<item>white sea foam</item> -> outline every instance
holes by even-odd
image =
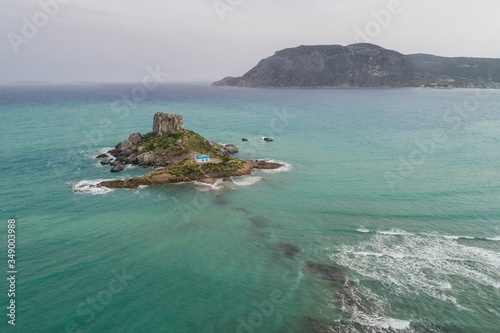
[[[443,235],[442,237],[446,239],[448,239],[455,240],[460,238],[460,236],[455,236]]]
[[[258,182],[262,179],[262,177],[256,176],[242,176],[240,177],[231,177],[231,181],[237,186],[250,186]]]
[[[410,321],[404,320],[400,320],[391,318],[387,318],[386,320],[385,318],[385,323],[391,328],[393,329],[402,330],[410,328]]]
[[[100,154],[104,154],[105,153],[109,155],[107,152],[116,148],[112,147],[102,147],[104,148],[100,148],[99,152],[96,156]]]
[[[353,321],[362,326],[363,332],[372,333],[381,332],[382,329],[385,332],[390,332],[395,333],[399,332],[403,333],[411,333],[415,332],[411,327],[411,322],[407,320],[402,320],[390,318],[382,317],[372,317],[364,315],[353,319]],[[342,332],[351,332],[356,333],[360,331],[352,324],[347,324],[341,325]],[[331,332],[338,332],[335,330]]]
[[[384,255],[383,253],[371,252],[361,251],[357,251],[359,252],[353,252],[353,254],[363,256],[374,256],[379,257]]]
[[[103,179],[99,179],[101,180],[83,180],[72,184],[73,192],[78,193],[83,193],[95,195],[105,194],[113,191],[113,189],[108,188],[99,186],[98,184],[103,181],[106,181]]]
[[[341,297],[342,311],[348,315],[352,323],[343,324],[341,328],[343,332],[359,332],[354,326],[361,325],[364,332],[379,332],[381,328],[385,331],[390,330],[390,332],[414,332],[411,329],[411,322],[407,320],[395,319],[384,315],[387,304],[387,300],[373,293],[369,288],[361,286],[359,288],[354,286],[349,282],[344,285],[344,288],[341,292]],[[351,324],[356,323],[356,325]]]
[[[369,229],[362,227],[360,227],[355,230],[362,233],[369,233],[370,231]]]
[[[194,184],[198,186],[198,190],[203,191],[209,191],[225,189],[237,189],[241,187],[245,187],[253,185],[260,181],[263,177],[255,176],[250,176],[246,175],[244,176],[230,177],[229,180],[217,179],[216,183],[212,184],[200,182],[194,182]]]
[[[355,245],[344,245],[340,247],[338,252],[331,255],[331,259],[341,265],[346,267],[360,275],[374,279],[379,281],[393,292],[404,295],[413,294],[424,294],[455,305],[459,310],[468,310],[457,301],[456,295],[466,290],[486,288],[492,287],[500,290],[500,253],[495,251],[458,242],[456,237],[444,237],[440,235],[414,234],[400,230],[387,233],[377,233],[368,240]]]
[[[126,169],[137,169],[140,167],[137,165],[127,164],[122,166]]]
[[[378,231],[379,234],[395,236],[410,236],[415,234],[404,231],[396,229],[391,229],[393,230],[385,231]]]
[[[107,153],[110,150],[114,149],[114,147],[102,147],[104,148],[99,148],[99,150],[97,151],[90,151],[86,154],[88,158],[91,158],[92,160],[96,160],[96,156],[103,154],[108,154],[109,156],[110,161],[112,161],[116,159],[111,155]],[[101,165],[100,163],[101,159],[97,159],[95,166],[101,168],[105,167],[109,167],[109,165]]]
[[[405,330],[409,329],[411,324],[410,321],[405,320],[401,320],[390,318],[380,317],[382,318],[366,318],[368,319],[366,323],[363,323],[367,326],[373,326],[384,329],[401,330]]]
[[[459,239],[474,239],[474,237],[470,236],[460,236],[446,235],[442,235],[440,236],[446,239],[456,240]]]
[[[106,165],[103,165],[99,162],[101,161],[99,161],[94,164],[96,167],[103,168],[111,168],[114,167],[110,164]],[[109,158],[110,162],[112,162],[116,159],[112,158]],[[124,168],[128,168],[128,165],[127,165],[125,166],[124,167]]]
[[[483,240],[496,241],[500,241],[500,236],[488,237],[483,237],[477,236],[479,237],[470,236],[466,236],[462,235],[458,236],[454,235],[443,235],[429,234],[425,234],[423,235],[438,236],[446,239],[455,240],[463,239],[472,240]]]
[[[451,284],[447,281],[442,282],[440,285],[436,286],[441,289],[450,289],[452,288]]]
[[[198,190],[203,192],[216,190],[220,190],[224,188],[224,183],[223,179],[217,179],[217,180],[214,184],[206,183],[195,181],[194,183],[198,188]]]
[[[224,188],[224,183],[223,179],[219,179],[210,187],[214,190],[219,190]]]
[[[111,155],[107,153],[108,151],[114,149],[114,147],[101,147],[101,148],[89,150],[86,150],[84,153],[85,156],[91,159],[96,159],[96,155],[97,156],[101,154],[107,154],[111,157],[109,158],[113,157]]]

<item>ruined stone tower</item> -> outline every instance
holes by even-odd
[[[166,113],[159,112],[154,115],[153,132],[155,132],[161,137],[177,130],[184,129],[183,118],[181,115],[170,114]]]

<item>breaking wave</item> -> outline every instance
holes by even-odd
[[[457,242],[457,238],[438,235],[419,235],[398,231],[378,232],[370,240],[354,245],[343,245],[335,255],[331,255],[331,259],[363,276],[379,281],[387,287],[399,294],[422,294],[454,304],[458,309],[465,309],[458,302],[456,297],[464,290],[471,287],[500,289],[500,253],[487,249],[467,245]]]
[[[245,187],[253,185],[260,181],[263,177],[246,175],[245,176],[231,177],[227,179],[219,179],[213,184],[206,183],[200,182],[193,182],[198,188],[199,191],[210,191],[226,189],[237,189],[241,187]]]
[[[421,236],[438,237],[451,240],[457,240],[461,239],[470,240],[497,241],[500,241],[500,236],[487,237],[459,235],[446,235],[427,233],[413,233],[401,230],[396,229],[386,230],[371,230],[362,226],[358,228],[357,227],[356,231],[362,233],[370,233],[386,235],[393,236]]]
[[[223,179],[218,179],[214,184],[206,183],[195,181],[194,183],[197,187],[199,191],[203,191],[203,192],[216,190],[220,190],[224,188],[224,183]]]
[[[101,182],[106,180],[104,179],[99,179],[97,180],[85,180],[79,181],[75,183],[71,183],[72,185],[73,192],[78,193],[97,195],[105,194],[113,191],[115,189],[105,188],[107,187],[102,187],[98,184]]]
[[[445,306],[454,306],[460,311],[473,313],[484,305],[480,297],[473,303],[466,295],[467,303],[465,307],[461,302],[464,293],[468,293],[472,290],[482,295],[496,295],[500,288],[500,253],[495,248],[474,246],[487,239],[467,236],[453,236],[434,234],[421,234],[398,230],[378,231],[359,226],[356,231],[365,234],[368,239],[355,245],[342,245],[329,257],[333,262],[346,268],[346,273],[350,272],[343,285],[337,287],[337,298],[345,317],[329,327],[332,332],[369,332],[378,333],[443,332],[447,324],[434,323],[427,318],[406,317],[400,318],[393,310],[393,300],[402,298],[427,300],[434,299]],[[463,239],[474,240],[469,242],[460,241]]]
[[[262,177],[254,176],[242,176],[240,177],[231,177],[231,182],[235,185],[239,187],[251,186],[252,185],[258,182],[262,179]]]

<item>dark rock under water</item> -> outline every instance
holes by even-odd
[[[263,228],[267,226],[270,220],[267,218],[261,215],[257,215],[249,217],[249,219],[255,227],[259,228]]]
[[[314,273],[318,275],[324,279],[327,280],[343,284],[345,283],[345,278],[339,267],[319,263],[309,262],[309,261],[305,263],[304,269],[309,272]]]
[[[315,318],[308,316],[304,318],[305,323],[305,327],[304,328],[305,332],[303,333],[325,333],[332,332],[331,328],[326,324]]]
[[[226,198],[221,195],[218,195],[214,198],[213,203],[217,205],[224,206],[228,205],[230,203]]]
[[[252,233],[253,237],[260,239],[269,239],[271,235],[269,232],[259,231],[253,231]]]
[[[235,210],[242,213],[247,216],[251,215],[252,214],[248,209],[240,207],[236,208],[235,209]]]
[[[283,243],[276,243],[278,244],[274,244],[274,246],[282,251],[285,257],[290,258],[296,257],[302,253],[302,248],[299,246],[293,244]]]

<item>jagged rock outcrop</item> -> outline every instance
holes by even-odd
[[[237,153],[239,150],[240,149],[236,146],[232,144],[228,144],[224,145],[224,147],[225,148],[232,154]]]
[[[114,173],[123,171],[124,169],[122,165],[120,164],[116,164],[110,171]]]
[[[126,141],[121,142],[115,146],[115,148],[121,151],[125,151],[132,148],[133,147],[133,143],[128,140],[124,140]]]
[[[129,141],[132,145],[136,145],[137,144],[142,140],[143,136],[141,133],[137,132],[136,133],[132,133],[129,137],[127,141]]]
[[[335,87],[339,88],[356,87],[395,87],[438,86],[442,85],[459,87],[478,86],[500,87],[500,59],[462,58],[449,58],[426,55],[406,55],[371,44],[365,43],[361,43],[345,46],[335,45],[300,46],[279,51],[272,56],[262,60],[252,69],[240,77],[227,77],[212,84],[216,86],[261,87]]]
[[[156,161],[156,155],[152,153],[142,153],[136,157],[137,161],[137,164],[143,166],[154,166]]]
[[[184,129],[183,117],[180,115],[159,112],[155,114],[153,124],[153,132],[157,133],[161,137],[168,134],[179,130]]]

